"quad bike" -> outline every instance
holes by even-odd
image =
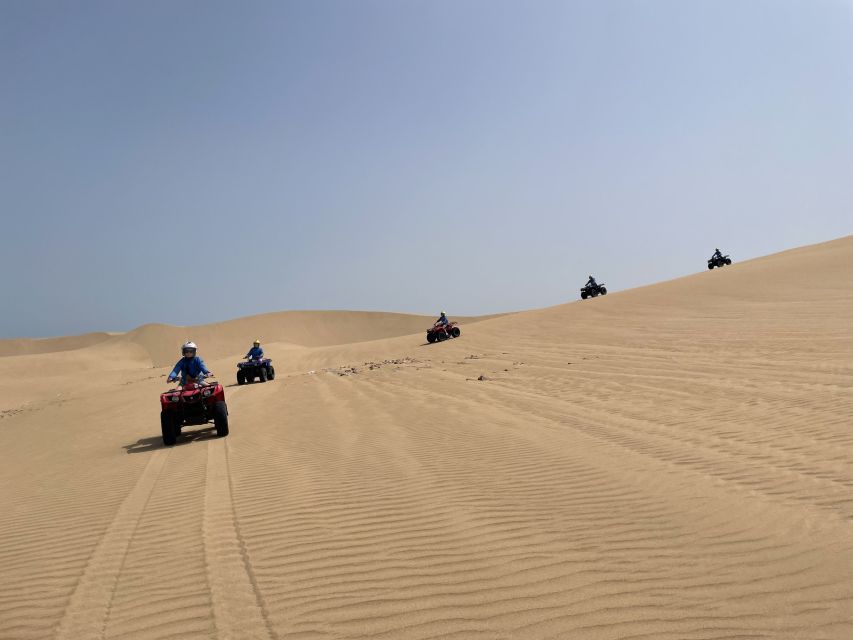
[[[257,378],[261,382],[265,382],[268,380],[274,380],[275,376],[275,371],[270,358],[250,358],[245,361],[238,362],[237,383],[241,385],[253,382]]]
[[[602,283],[595,285],[586,285],[580,289],[581,298],[586,299],[589,297],[596,297],[599,295],[607,295],[607,290],[604,284]]]
[[[224,390],[221,384],[217,382],[207,383],[188,378],[186,383],[168,391],[160,395],[161,409],[161,426],[164,445],[172,447],[176,442],[183,426],[204,425],[212,421],[218,437],[223,437],[229,435],[228,411],[224,396]]]
[[[732,261],[728,255],[718,257],[713,255],[708,261],[707,263],[709,271],[716,267],[720,268],[726,265],[730,265]]]
[[[427,330],[426,337],[428,343],[440,342],[452,338],[460,337],[461,331],[455,322],[451,322],[445,325],[436,324]]]

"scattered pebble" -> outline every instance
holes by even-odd
[[[381,369],[382,367],[393,366],[395,371],[402,366],[407,366],[421,364],[418,360],[408,357],[402,358],[390,359],[374,362],[366,362],[362,365],[365,370],[370,371]],[[323,369],[324,372],[341,376],[348,376],[357,375],[362,371],[356,366],[342,365],[336,368]],[[426,363],[425,367],[430,366]]]

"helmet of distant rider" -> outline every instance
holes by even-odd
[[[445,311],[441,311],[440,315],[441,317],[445,317],[446,315]]]
[[[256,339],[253,344],[254,346],[259,347],[260,345],[261,344],[259,339]]]
[[[182,355],[185,357],[195,357],[197,350],[197,345],[191,341],[187,341],[182,346]]]

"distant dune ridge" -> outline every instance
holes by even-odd
[[[410,334],[423,329],[434,321],[435,316],[357,311],[285,311],[246,317],[219,323],[186,327],[155,323],[143,325],[129,332],[119,334],[93,333],[70,337],[35,339],[0,340],[0,356],[37,354],[81,349],[98,344],[110,343],[114,345],[131,344],[142,348],[150,357],[154,366],[164,366],[180,358],[180,344],[191,339],[204,346],[203,353],[212,356],[233,355],[246,350],[257,336],[265,342],[284,342],[295,346],[314,347],[373,340]],[[498,316],[481,316],[478,320]],[[461,321],[473,319],[462,316]]]
[[[360,312],[282,312],[189,328],[147,324],[128,333],[0,342],[0,639],[313,638],[588,638],[592,639],[853,638],[853,236],[725,267],[658,284],[535,311],[462,321],[460,339],[426,346],[423,331],[434,317]],[[222,440],[194,428],[173,449],[161,447],[157,399],[183,340],[192,338],[226,387],[232,435]],[[271,383],[234,387],[235,362],[259,336],[279,373]]]

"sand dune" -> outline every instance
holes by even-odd
[[[50,354],[62,351],[83,351],[94,345],[106,346],[130,345],[130,353],[138,354],[140,349],[146,353],[154,366],[165,366],[174,362],[179,355],[179,344],[191,339],[202,345],[206,357],[236,356],[245,352],[255,338],[261,338],[265,344],[275,342],[294,346],[313,347],[336,345],[394,337],[419,332],[433,321],[435,317],[407,314],[349,311],[287,311],[251,316],[219,323],[186,327],[163,324],[146,324],[124,334],[94,333],[61,338],[0,340],[0,356]],[[458,317],[460,321],[472,322],[498,317],[493,315],[474,318]],[[85,361],[88,354],[82,353],[80,358]]]
[[[41,355],[2,346],[0,405],[0,638],[513,638],[670,639],[769,638],[850,639],[853,628],[853,236],[598,299],[463,324],[460,340],[425,346],[422,317],[336,313],[274,314],[192,329],[212,367],[231,386],[235,359],[255,334],[263,335],[280,374],[273,383],[226,388],[233,431],[225,440],[193,428],[173,449],[160,446],[157,399],[167,369],[186,330],[158,325]],[[111,366],[97,367],[107,353]]]
[[[58,352],[82,349],[105,341],[110,339],[111,334],[103,332],[96,332],[75,336],[38,339],[20,339],[0,340],[0,357],[15,355],[27,355]]]

